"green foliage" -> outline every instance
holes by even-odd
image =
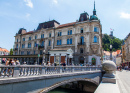
[[[120,50],[121,49],[121,45],[123,41],[123,40],[118,39],[120,38],[112,37],[112,40],[111,37],[109,35],[105,34],[104,33],[104,37],[102,39],[102,46],[105,51],[110,51],[110,44],[112,44],[112,51]]]
[[[10,55],[13,55],[13,49],[11,47],[10,51]]]

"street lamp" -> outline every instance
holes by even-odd
[[[110,45],[110,59],[112,62],[112,45]]]
[[[43,63],[42,64],[46,63],[45,62],[45,50],[43,50]]]

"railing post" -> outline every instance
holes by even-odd
[[[14,67],[13,74],[12,78],[13,77],[19,77],[19,71],[20,73],[19,68],[20,67]]]
[[[62,73],[62,66],[60,66],[60,73]]]
[[[42,69],[42,73],[40,74],[44,75],[45,73],[45,66],[43,66]]]

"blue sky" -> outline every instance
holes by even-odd
[[[82,13],[85,11],[90,15],[92,15],[94,3],[94,0],[0,0],[0,47],[10,50],[10,48],[13,48],[14,42],[14,37],[18,30],[23,27],[29,31],[33,30],[37,28],[38,24],[43,22],[55,19],[56,20],[62,24],[73,22],[75,22],[78,18],[79,20],[80,13]],[[96,9],[98,18],[101,20],[102,28],[102,32],[105,33],[110,34],[110,28],[114,29],[114,36],[115,36],[121,39],[124,39],[129,32],[130,34],[130,4],[130,0],[95,0],[96,4]]]

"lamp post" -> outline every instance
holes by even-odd
[[[42,64],[46,63],[45,62],[45,50],[43,50],[43,63]]]
[[[110,45],[110,59],[112,62],[112,45]]]

